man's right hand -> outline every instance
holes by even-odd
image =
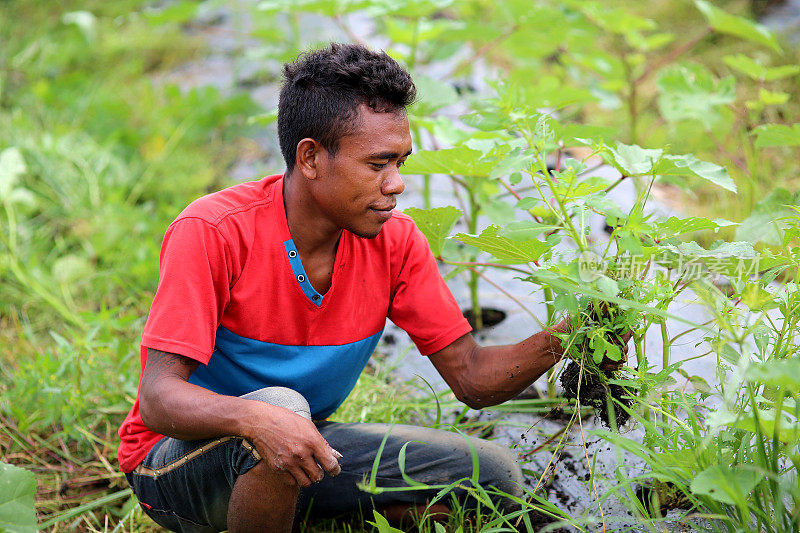
[[[288,472],[299,486],[305,487],[322,480],[325,472],[333,476],[337,475],[342,471],[338,461],[342,456],[328,444],[311,421],[288,409],[253,400],[242,400],[251,403],[243,420],[244,427],[242,434],[251,441],[272,470]]]

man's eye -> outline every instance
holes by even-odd
[[[375,162],[369,164],[375,169],[378,170],[385,168],[387,164],[385,163],[373,163]]]
[[[399,160],[397,164],[397,166],[398,168],[403,166],[405,164],[405,160]]]

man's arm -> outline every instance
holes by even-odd
[[[244,437],[252,443],[271,468],[291,473],[299,486],[307,486],[322,479],[324,475],[320,465],[331,475],[339,474],[340,468],[334,451],[319,433],[312,422],[287,409],[262,402],[218,394],[188,382],[189,377],[200,363],[180,355],[148,348],[147,359],[140,386],[140,411],[143,422],[153,431],[178,439],[191,440],[236,435]]]
[[[510,345],[483,347],[478,345],[470,334],[464,335],[443,349],[429,356],[431,361],[459,400],[473,408],[480,408],[498,404],[513,398],[543,374],[562,358],[563,352],[559,340],[551,334],[551,330],[544,330],[516,344]],[[552,331],[563,331],[567,326],[566,321],[552,327]]]

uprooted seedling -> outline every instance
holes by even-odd
[[[592,300],[578,316],[572,317],[570,333],[565,334],[567,350],[566,355],[570,360],[561,374],[560,380],[566,398],[576,400],[579,406],[590,406],[594,408],[601,419],[608,427],[622,427],[631,417],[625,408],[630,408],[634,402],[635,392],[629,384],[624,384],[621,375],[625,359],[625,345],[628,339],[628,335],[637,320],[633,311],[624,310],[607,302]]]

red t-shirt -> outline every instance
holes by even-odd
[[[159,284],[142,337],[140,361],[144,369],[147,347],[180,354],[202,362],[189,381],[221,394],[240,395],[268,386],[287,386],[301,393],[308,399],[315,420],[329,416],[348,395],[379,340],[387,317],[408,333],[422,354],[429,355],[444,348],[471,330],[441,276],[426,240],[410,218],[396,211],[375,239],[365,239],[343,230],[336,255],[331,288],[322,296],[309,283],[288,229],[283,200],[283,178],[278,175],[238,185],[201,198],[189,205],[168,228],[161,248]],[[120,429],[119,463],[124,472],[133,470],[162,436],[149,430],[141,421],[138,398]]]

